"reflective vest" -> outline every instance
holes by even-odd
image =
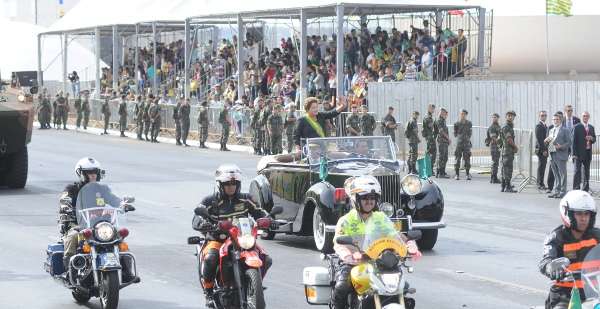
[[[362,220],[356,209],[352,209],[352,210],[342,217],[340,218],[339,225],[341,225],[341,233],[344,235],[354,237],[363,237],[367,233],[371,233],[374,231],[366,231],[367,221],[369,222],[369,228],[389,228],[393,229],[394,227],[390,225],[389,220],[383,212],[378,211],[374,211],[368,218],[366,222]]]
[[[572,263],[566,268],[570,271],[581,271],[588,269],[596,268],[600,267],[600,261],[594,260],[587,262],[583,262],[586,255],[590,250],[598,244],[598,240],[591,238],[570,243],[566,243],[562,245],[563,256],[568,258]],[[569,288],[573,288],[574,286],[581,289],[585,286],[579,274],[574,274],[576,281],[556,281],[554,286]]]

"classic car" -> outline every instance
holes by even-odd
[[[402,166],[396,157],[395,145],[389,136],[369,136],[367,137],[339,137],[307,139],[300,156],[286,155],[270,156],[262,157],[257,166],[257,175],[250,184],[250,193],[255,201],[268,212],[275,206],[282,206],[283,212],[276,216],[277,228],[262,235],[263,239],[273,239],[276,233],[313,236],[316,248],[323,252],[331,252],[333,247],[333,237],[337,220],[351,209],[351,204],[344,190],[344,183],[350,176],[371,175],[378,179],[383,189],[379,209],[387,214],[400,231],[419,230],[423,233],[417,244],[423,250],[432,249],[437,241],[438,229],[446,227],[442,219],[444,207],[443,194],[435,182],[412,174],[402,175]]]

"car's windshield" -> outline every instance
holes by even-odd
[[[321,157],[325,157],[328,162],[347,159],[368,160],[396,161],[396,156],[392,141],[389,137],[379,136],[377,137],[349,137],[321,138],[307,139],[304,153],[310,164],[319,164]]]
[[[122,200],[112,193],[109,187],[103,184],[97,183],[88,183],[79,191],[76,208],[77,212],[77,221],[80,226],[84,228],[92,228],[97,222],[104,221],[110,222],[114,225],[123,225],[124,213],[119,207]]]

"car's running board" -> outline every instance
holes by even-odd
[[[438,229],[446,227],[446,224],[442,221],[438,222],[412,222],[412,229],[417,230],[427,230]]]

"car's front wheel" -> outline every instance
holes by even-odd
[[[435,245],[437,241],[438,233],[438,229],[434,229],[430,230],[422,230],[422,234],[421,239],[417,240],[417,244],[420,250],[432,250]]]
[[[313,211],[312,225],[313,233],[314,240],[316,248],[323,253],[329,253],[333,252],[333,241],[334,233],[328,232],[324,229],[326,224],[323,220],[321,216],[320,212],[316,207]]]

